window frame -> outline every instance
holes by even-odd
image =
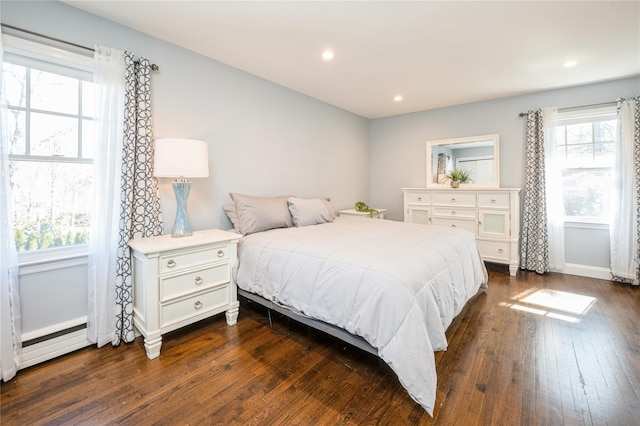
[[[607,121],[617,119],[618,110],[616,105],[571,110],[570,111],[558,112],[552,126],[552,132],[558,127],[564,127],[566,133],[566,126],[576,124],[590,123],[593,128],[595,122]],[[575,227],[581,227],[588,228],[610,226],[611,217],[587,216],[572,216],[564,214],[563,219],[565,225],[570,224]],[[558,172],[578,170],[589,171],[615,171],[615,163],[610,166],[597,165],[589,166],[580,166],[564,165],[559,168]],[[568,146],[588,145],[587,143],[573,144],[569,144],[565,132],[565,139],[563,145],[565,148],[565,159]],[[588,144],[594,147],[598,144],[603,143],[595,140],[595,132],[592,132],[591,142]],[[612,141],[614,148],[613,154],[615,159],[617,146],[616,141],[617,131]],[[561,145],[554,140],[554,149]],[[563,211],[564,209],[564,196],[563,198]]]
[[[83,100],[83,82],[93,82],[94,74],[94,62],[92,54],[75,52],[50,45],[2,33],[4,53],[4,62],[60,75],[78,80],[78,101],[79,109],[76,114],[49,111],[31,107],[29,98],[24,106],[14,106],[4,105],[9,110],[17,110],[27,114],[35,113],[74,118],[78,120],[77,152],[75,156],[39,155],[30,155],[30,137],[26,136],[24,154],[8,154],[9,161],[38,162],[47,162],[61,164],[93,164],[93,158],[83,157],[82,130],[83,120],[96,120],[93,116],[85,115],[86,108],[82,108]],[[49,248],[18,253],[18,262],[19,266],[38,264],[54,263],[80,257],[88,256],[88,244],[77,244],[66,246]],[[25,132],[30,132],[29,124],[27,120]]]

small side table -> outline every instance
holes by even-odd
[[[237,243],[240,238],[240,234],[214,229],[195,232],[189,237],[173,238],[169,235],[147,238],[131,239],[129,243],[132,253],[134,303],[133,314],[134,325],[144,337],[144,344],[148,359],[159,357],[162,342],[162,335],[166,333],[225,311],[227,325],[236,325],[239,309],[239,303],[237,299],[237,290],[231,271],[237,260]]]
[[[375,213],[360,212],[354,209],[349,209],[345,210],[339,210],[339,217],[349,217],[367,219],[384,219],[384,214],[386,211],[386,209],[375,209],[379,212]]]

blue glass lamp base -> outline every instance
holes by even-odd
[[[175,221],[172,232],[172,237],[185,237],[193,235],[187,213],[187,201],[190,190],[191,182],[184,180],[176,180],[173,184],[173,188],[176,199],[177,208]]]

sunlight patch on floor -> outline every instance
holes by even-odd
[[[596,298],[579,294],[548,289],[538,289],[532,288],[511,298],[518,303],[508,303],[504,302],[499,305],[522,311],[574,323],[578,323],[581,316],[585,315],[597,300]]]

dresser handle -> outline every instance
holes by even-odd
[[[194,308],[197,310],[201,309],[203,306],[202,302],[198,301],[197,300],[194,304]]]
[[[505,251],[501,248],[499,248],[498,251],[499,253],[503,253]]]
[[[494,204],[496,203],[496,200],[495,199],[491,199],[491,203]]]
[[[197,285],[201,285],[203,283],[203,279],[200,277],[196,277],[195,280],[195,284]]]
[[[176,266],[176,262],[173,260],[169,260],[167,263],[167,267],[170,268],[172,268]]]
[[[454,224],[451,225],[452,228],[456,228],[456,225]]]
[[[223,250],[218,250],[217,255],[219,257],[224,257],[225,254]]]
[[[455,197],[454,199],[453,197],[451,200],[452,203],[455,203],[456,201]]]
[[[422,201],[422,198],[420,197],[417,198],[418,201]]]
[[[452,210],[451,215],[455,215],[456,213],[457,212],[453,211]]]

